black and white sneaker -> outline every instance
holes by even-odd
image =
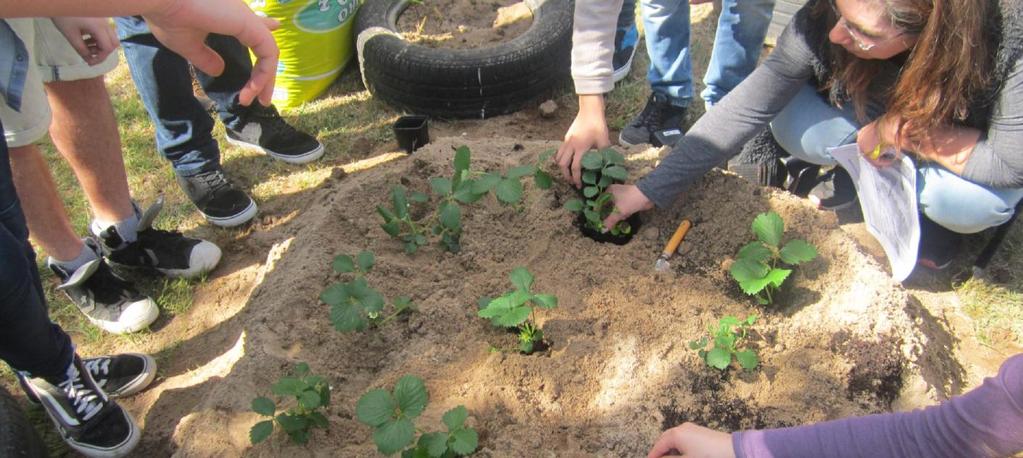
[[[838,211],[849,207],[858,202],[858,198],[854,183],[846,170],[839,166],[835,166],[832,170],[822,175],[817,185],[812,188],[808,197],[820,210]]]
[[[324,146],[312,136],[296,129],[289,124],[281,117],[274,106],[264,107],[255,102],[241,117],[245,125],[239,130],[226,128],[226,134],[228,142],[234,145],[263,152],[274,158],[290,164],[304,164],[320,158],[324,152]]]
[[[141,433],[129,414],[107,396],[92,378],[88,369],[80,358],[76,355],[63,380],[49,380],[21,375],[30,395],[38,399],[66,443],[75,450],[89,457],[119,457],[127,455],[138,445]]]
[[[616,83],[627,77],[631,70],[632,63],[637,50],[638,40],[639,36],[637,27],[635,23],[635,11],[622,11],[616,32],[614,44],[615,45],[614,52],[612,56],[613,72],[613,81]]]
[[[146,388],[155,379],[157,368],[155,360],[149,355],[137,353],[125,353],[109,356],[103,356],[83,359],[84,364],[95,383],[111,398],[117,398],[129,396]],[[27,378],[18,378],[31,401],[35,403],[41,402],[27,385]]]
[[[207,221],[217,226],[224,227],[234,227],[250,221],[257,213],[258,209],[255,202],[244,192],[236,188],[233,184],[224,174],[222,169],[218,165],[217,168],[188,176],[177,176],[177,180],[186,194]]]
[[[662,146],[661,141],[654,135],[658,132],[673,130],[682,130],[687,114],[687,108],[672,105],[666,95],[653,93],[649,98],[642,112],[632,120],[620,131],[619,143],[625,146],[633,146],[641,144],[650,144],[657,147]]]
[[[153,222],[163,207],[162,195],[155,203],[139,215],[137,238],[134,242],[126,243],[118,233],[115,225],[104,229],[93,224],[91,229],[101,241],[108,260],[114,265],[141,268],[152,268],[169,277],[180,278],[191,278],[212,270],[218,263],[221,257],[221,250],[214,244],[204,240],[187,237],[176,231],[159,230],[152,227]]]
[[[132,283],[116,275],[102,257],[83,265],[71,273],[53,262],[48,262],[49,267],[63,282],[57,289],[64,291],[67,296],[93,324],[108,332],[119,334],[135,332],[146,328],[157,318],[159,311],[154,301],[138,292]],[[87,243],[92,249],[99,251],[94,242],[87,239]]]

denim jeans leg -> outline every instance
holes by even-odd
[[[28,230],[13,183],[6,141],[0,141],[0,260],[0,319],[0,358],[16,370],[23,371],[42,377],[60,377],[71,363],[74,352],[70,337],[57,325],[50,321],[33,249],[28,240]]]
[[[774,0],[722,0],[722,10],[719,17],[712,53],[704,79],[705,88],[700,94],[708,106],[712,106],[733,89],[753,71],[758,61],[773,12]]]
[[[822,95],[818,94],[812,84],[806,84],[770,124],[773,135],[780,145],[792,156],[818,165],[837,165],[836,161],[827,153],[827,149],[855,141],[860,125],[857,121],[852,107],[839,108],[831,105]]]
[[[689,46],[690,42],[690,9],[688,1],[672,0],[641,0],[641,8],[646,38],[647,51],[650,58],[650,67],[648,73],[648,80],[654,93],[666,95],[673,105],[685,107],[693,97],[691,58]]]
[[[954,232],[965,234],[977,233],[988,228],[1000,225],[1010,219],[1018,202],[1023,198],[1023,189],[1008,189],[992,188],[969,181],[936,164],[927,164],[920,167],[917,172],[918,205],[921,211],[933,221]]]
[[[218,76],[214,77],[197,70],[195,75],[207,96],[214,101],[219,116],[226,127],[239,130],[243,127],[244,119],[243,115],[248,108],[240,104],[238,96],[251,76],[252,66],[249,50],[245,47],[234,37],[211,34],[207,39],[207,44],[223,58],[225,62],[224,72]]]
[[[631,27],[635,25],[635,4],[636,0],[623,0],[621,11],[618,18],[617,24],[618,30],[627,27]]]
[[[165,48],[150,32],[144,20],[138,17],[120,17],[115,19],[125,56],[136,88],[155,127],[157,148],[164,157],[170,161],[178,175],[188,176],[217,167],[220,160],[219,148],[212,135],[213,120],[193,95],[190,65],[177,54]]]

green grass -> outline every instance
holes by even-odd
[[[974,330],[979,340],[987,345],[995,345],[1005,340],[1019,344],[1023,344],[1023,294],[1001,285],[993,284],[986,281],[972,278],[956,286],[955,292],[961,301],[964,312],[973,319]]]

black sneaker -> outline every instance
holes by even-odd
[[[192,278],[213,269],[221,259],[221,250],[211,242],[187,237],[176,231],[166,231],[153,228],[152,223],[163,207],[162,195],[155,203],[139,215],[137,238],[133,243],[125,243],[114,226],[103,229],[94,224],[91,229],[101,240],[108,260],[115,265],[130,267],[152,268],[169,277],[180,278]]]
[[[612,58],[613,70],[613,81],[616,83],[627,77],[631,70],[632,63],[637,50],[637,45],[639,36],[637,27],[635,23],[635,11],[622,11],[616,32],[614,44],[615,46]]]
[[[48,262],[49,268],[64,282],[57,288],[63,291],[91,322],[105,331],[117,334],[136,332],[149,326],[158,316],[158,308],[151,298],[145,296],[138,292],[132,283],[116,275],[102,257],[85,264],[72,273],[52,262]],[[86,243],[98,251],[90,239]]]
[[[125,353],[109,356],[103,356],[83,359],[84,364],[95,383],[111,398],[125,397],[136,393],[146,388],[154,380],[156,373],[156,362],[151,356],[137,353]],[[31,401],[35,403],[41,402],[27,385],[27,378],[18,378]]]
[[[920,238],[917,261],[918,264],[929,269],[939,271],[946,269],[958,253],[962,244],[962,235],[946,228],[931,220],[920,212]]]
[[[196,206],[202,215],[212,224],[222,227],[234,227],[245,223],[252,219],[257,213],[257,207],[254,201],[244,192],[234,187],[233,183],[224,175],[223,170],[219,167],[190,176],[177,176],[177,180],[188,197]]]
[[[225,128],[228,142],[237,146],[260,151],[282,161],[292,164],[304,164],[320,158],[324,152],[324,146],[312,136],[296,129],[290,125],[281,117],[274,106],[264,107],[255,102],[241,117],[245,126],[240,130]]]
[[[819,209],[835,211],[841,210],[850,206],[858,201],[856,190],[851,178],[846,170],[839,166],[835,166],[832,170],[823,175],[818,183],[810,192],[809,198]]]
[[[657,93],[651,94],[642,112],[636,117],[620,132],[619,143],[625,146],[632,146],[640,144],[650,144],[657,147],[662,146],[661,142],[655,136],[656,132],[679,129],[681,131],[687,112],[687,108],[672,105],[666,96]]]
[[[92,378],[84,363],[76,355],[63,380],[48,380],[21,375],[31,395],[38,399],[66,443],[75,450],[89,457],[120,457],[128,454],[136,447],[140,439],[140,431],[128,413],[108,397]]]

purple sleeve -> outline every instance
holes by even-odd
[[[1023,353],[1005,360],[997,376],[986,379],[980,387],[938,405],[903,413],[882,414],[838,420],[797,427],[758,431],[744,431],[731,434],[736,458],[795,457],[977,457],[1008,456],[1023,450]]]

